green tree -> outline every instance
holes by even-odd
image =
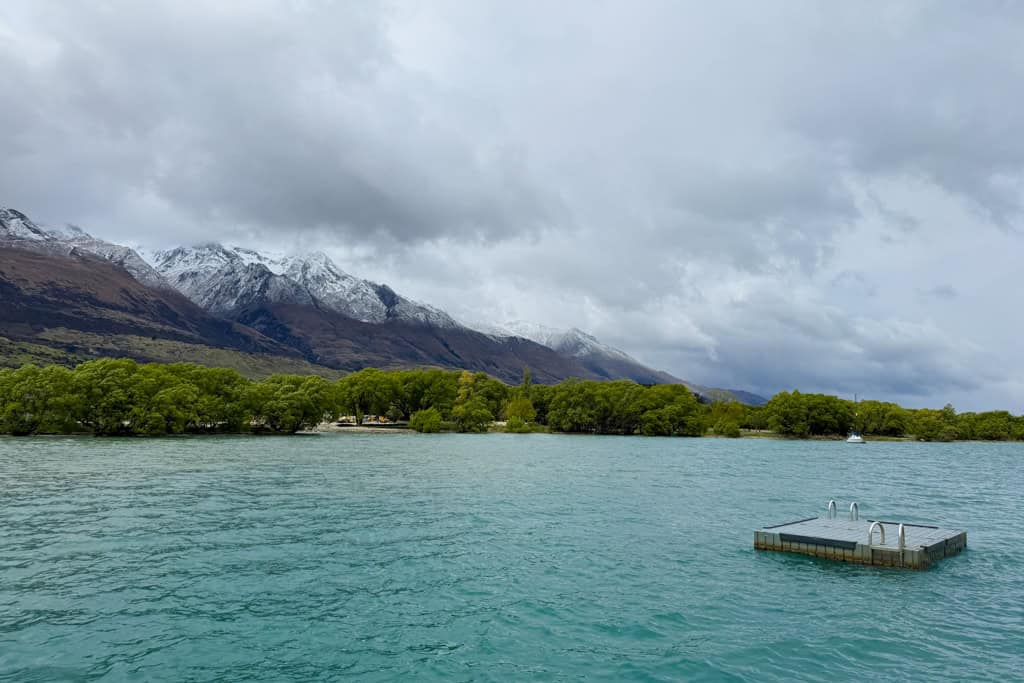
[[[798,391],[782,392],[773,396],[765,407],[768,417],[768,422],[770,429],[785,435],[804,437],[808,436],[810,432],[807,404],[803,395]]]
[[[534,429],[529,423],[518,417],[512,417],[507,420],[505,427],[505,433],[530,433],[534,431]]]
[[[493,415],[488,408],[486,403],[481,397],[473,397],[457,403],[452,411],[452,417],[459,432],[485,432],[493,419]]]
[[[101,359],[80,364],[74,371],[74,384],[76,393],[82,397],[80,417],[81,423],[90,428],[96,435],[124,435],[133,433],[131,418],[134,406],[131,390],[132,379],[140,366],[134,361],[129,359]]]
[[[399,376],[374,368],[366,368],[338,380],[335,389],[334,400],[342,412],[355,415],[359,421],[365,414],[378,415],[385,414],[392,404],[401,404]]]
[[[414,412],[410,418],[409,427],[417,432],[426,433],[436,433],[440,431],[442,420],[441,413],[435,408],[428,408]]]
[[[30,364],[16,370],[3,372],[0,376],[0,432],[17,435],[74,431],[76,424],[74,417],[80,402],[72,387],[71,372],[64,368],[56,366],[40,368]]]
[[[525,397],[514,398],[507,406],[505,412],[508,420],[518,419],[524,423],[528,423],[533,422],[536,418],[536,411],[530,399]]]
[[[741,436],[740,426],[736,421],[724,418],[716,422],[713,427],[715,434],[730,438],[737,438]]]
[[[255,423],[262,428],[275,432],[291,433],[310,428],[333,416],[335,408],[334,397],[329,382],[318,376],[303,377],[283,375],[275,375],[249,387],[245,399]]]

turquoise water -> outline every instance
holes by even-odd
[[[1021,680],[1024,676],[1024,448],[1019,444],[834,443],[525,435],[339,435],[286,438],[220,438],[152,440],[0,439],[0,680],[310,680],[315,679],[604,680]],[[925,573],[869,568],[751,549],[754,527],[820,513],[828,499],[858,500],[862,514],[967,528],[969,550]]]

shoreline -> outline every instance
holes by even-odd
[[[54,438],[165,439],[169,438],[188,439],[214,437],[263,437],[316,436],[322,434],[420,434],[404,425],[348,425],[340,427],[333,423],[323,423],[311,429],[290,433],[248,432],[191,433],[151,435],[140,434],[118,435],[97,435],[90,432],[48,433],[38,433],[27,435],[0,434],[0,439],[10,439],[15,440],[34,437]],[[807,441],[845,443],[846,437],[838,435],[828,436],[790,437],[775,432],[755,430],[744,430],[740,437],[729,437],[709,433],[699,436],[647,436],[640,434],[598,434],[586,432],[563,432],[547,431],[525,432],[521,434],[545,434],[575,436],[611,436],[620,437],[696,439],[756,440],[808,442]],[[942,441],[930,441],[907,437],[873,436],[866,438],[866,443],[902,442],[909,443],[946,443],[1019,444],[1024,442],[1017,440],[983,440],[973,439]],[[485,434],[503,434],[508,433],[501,429],[489,429]],[[463,434],[456,431],[442,431],[437,434]]]

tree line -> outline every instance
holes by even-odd
[[[775,394],[764,407],[747,409],[742,427],[753,429],[767,429],[786,436],[805,437],[839,435],[855,431],[868,436],[911,437],[927,441],[978,440],[1002,441],[1024,439],[1024,416],[1015,416],[1006,411],[972,412],[958,413],[950,403],[940,409],[908,409],[894,403],[868,400],[856,403],[833,396],[820,394],[808,394],[795,391]]]
[[[100,359],[69,368],[54,366],[0,370],[0,433],[17,435],[87,433],[98,435],[146,435],[224,433],[294,433],[346,415],[361,423],[366,415],[383,416],[421,432],[484,432],[500,420],[509,432],[551,431],[577,433],[665,436],[740,436],[744,430],[767,430],[798,438],[846,434],[854,429],[866,435],[911,436],[927,440],[980,439],[999,440],[1024,439],[1024,418],[1001,412],[957,414],[950,405],[940,410],[909,410],[892,403],[865,401],[856,404],[833,396],[782,392],[760,408],[732,402],[703,403],[683,385],[643,386],[630,381],[597,382],[571,379],[554,386],[533,384],[527,369],[520,384],[512,387],[481,372],[430,369],[386,371],[372,368],[354,372],[334,382],[315,376],[275,375],[260,381],[249,380],[234,370],[188,364],[139,364],[129,359]]]

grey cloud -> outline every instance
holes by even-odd
[[[695,371],[696,379],[733,383],[739,387],[770,394],[785,388],[876,396],[942,397],[976,390],[1000,378],[992,371],[985,354],[968,342],[948,337],[932,325],[894,320],[876,320],[854,315],[819,302],[801,302],[779,295],[766,293],[730,307],[725,315],[708,322],[705,329],[716,341],[714,359],[710,359],[703,347],[651,349],[651,354],[664,360],[676,355],[676,363],[683,363]]]
[[[6,92],[17,92],[19,106],[6,112],[0,183],[16,197],[43,204],[42,185],[57,193],[68,214],[96,213],[125,193],[155,194],[181,214],[208,225],[240,224],[267,232],[325,228],[338,238],[371,240],[383,236],[415,242],[449,234],[496,240],[544,227],[557,212],[557,199],[532,180],[524,148],[501,134],[500,125],[392,60],[386,33],[386,9],[368,3],[350,6],[254,4],[219,13],[176,3],[115,3],[107,8],[59,4],[30,9],[27,30],[42,31],[59,46],[42,64],[0,51],[0,82]]]
[[[873,209],[881,218],[886,228],[892,228],[891,232],[883,235],[884,240],[891,243],[906,237],[917,231],[920,227],[920,221],[913,216],[901,211],[895,210],[884,203],[875,192],[869,190],[866,194]]]
[[[1024,8],[1012,3],[895,5],[901,15],[895,20],[887,13],[848,8],[844,21],[825,25],[810,46],[829,68],[805,70],[801,93],[815,93],[789,112],[789,122],[795,132],[835,151],[851,170],[867,175],[892,174],[924,179],[971,201],[986,218],[1006,228],[1018,228],[1022,210],[1024,142],[1019,129],[1020,101],[1015,90],[1007,86],[1024,78],[1018,34],[1024,19]]]
[[[864,273],[853,270],[844,270],[832,278],[830,284],[835,287],[846,288],[851,289],[868,297],[874,297],[878,295],[878,287],[867,278]]]
[[[950,284],[941,284],[925,290],[919,290],[919,294],[923,297],[948,301],[957,298],[959,295],[958,291]]]
[[[1010,260],[962,261],[979,234],[995,233],[1008,254],[1024,205],[1024,132],[1020,123],[1024,10],[1015,4],[898,2],[872,5],[665,2],[625,3],[289,3],[260,0],[243,4],[6,2],[0,9],[0,185],[3,202],[57,223],[71,220],[104,237],[164,245],[213,238],[286,249],[300,244],[335,251],[348,268],[469,318],[531,319],[554,326],[576,325],[683,377],[769,392],[794,386],[898,393],[983,392],[995,380],[977,369],[977,348],[949,341],[966,337],[1018,370],[1011,339],[964,283],[1020,281]],[[957,297],[936,289],[923,299],[915,290],[938,279],[958,283]],[[798,300],[769,296],[812,291]]]

